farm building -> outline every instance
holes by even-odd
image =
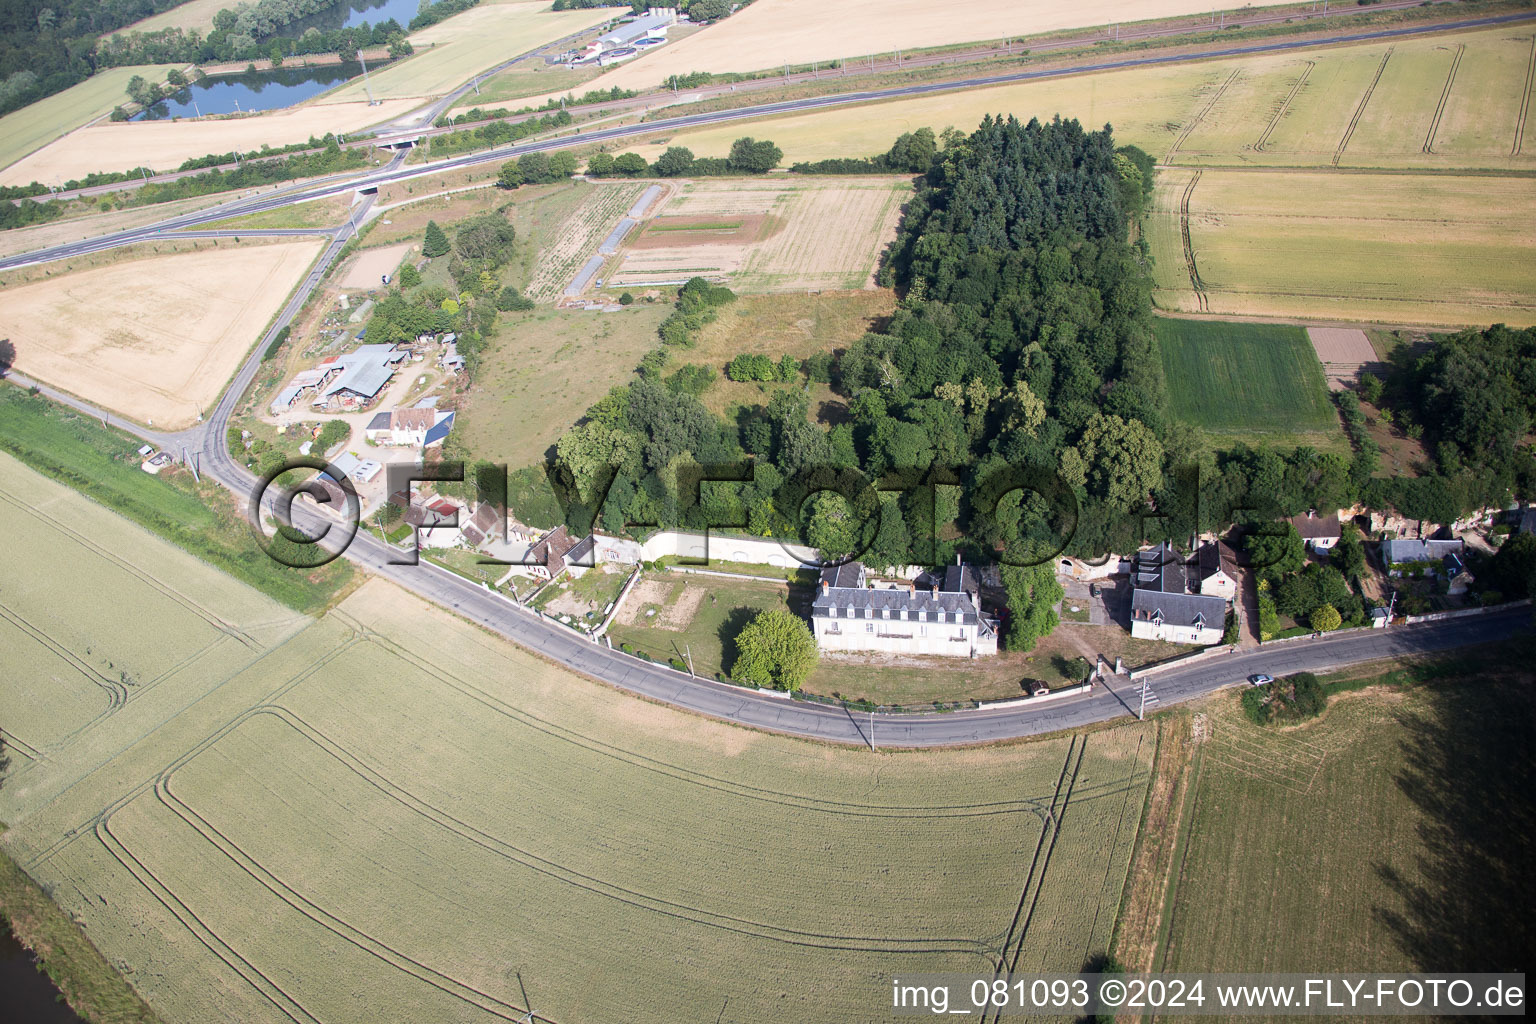
[[[1198,590],[1201,595],[1219,597],[1227,601],[1235,600],[1240,580],[1235,553],[1230,546],[1220,541],[1202,543],[1194,564],[1197,572]]]
[[[1341,525],[1338,515],[1319,516],[1314,509],[1305,514],[1292,517],[1289,521],[1297,530],[1307,548],[1317,552],[1327,551],[1336,545],[1341,537]]]
[[[395,350],[389,344],[366,344],[351,352],[325,361],[318,368],[326,371],[325,380],[318,388],[316,397],[311,404],[316,407],[337,408],[353,408],[364,405],[376,398],[392,377],[399,363],[408,356],[408,352]]]
[[[998,623],[982,612],[976,573],[961,563],[911,582],[886,583],[869,580],[862,562],[822,568],[819,590],[812,604],[811,619],[817,645],[820,650],[923,654],[973,658],[997,653]]]
[[[678,19],[676,8],[651,8],[648,13],[618,26],[597,39],[596,44],[604,51],[632,48],[640,39],[664,39],[669,28],[677,23]]]
[[[450,412],[439,412],[435,408],[419,406],[408,408],[400,408],[376,413],[365,428],[365,437],[376,444],[391,446],[409,446],[422,447],[432,443],[439,443],[447,434],[447,428],[443,429],[435,441],[428,440],[439,426],[451,422],[454,414]]]
[[[1217,644],[1222,639],[1228,602],[1223,597],[1189,593],[1185,565],[1171,545],[1165,544],[1137,553],[1132,582],[1131,633],[1137,638],[1203,645]]]
[[[382,469],[381,464],[376,461],[362,459],[350,452],[342,452],[331,460],[331,465],[357,483],[367,483],[377,478]]]

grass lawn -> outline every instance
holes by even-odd
[[[324,227],[333,227],[346,221],[349,209],[349,197],[334,197],[230,218],[207,226],[211,228],[241,228],[258,229]]]
[[[1190,840],[1178,879],[1168,946],[1155,969],[1171,971],[1302,971],[1326,964],[1364,971],[1477,969],[1507,960],[1508,949],[1530,935],[1526,911],[1536,897],[1526,865],[1533,782],[1533,714],[1528,639],[1425,663],[1399,662],[1324,680],[1335,695],[1321,719],[1284,730],[1255,728],[1241,715],[1236,694],[1218,696],[1207,706],[1209,739],[1201,746]]]
[[[537,62],[525,62],[481,82],[478,95],[471,93],[460,101],[484,108],[494,107],[510,101],[568,89],[579,96],[583,91],[580,87],[600,73],[595,69],[572,70],[561,66],[547,66]],[[510,104],[514,109],[521,104]]]
[[[877,329],[894,310],[896,297],[889,289],[745,296],[723,308],[718,319],[700,332],[697,347],[676,350],[665,374],[684,363],[702,363],[714,367],[720,376],[701,399],[712,412],[729,415],[738,407],[767,404],[773,391],[790,385],[733,382],[724,377],[724,366],[738,354],[765,354],[776,361],[786,354],[802,360],[813,353],[844,350],[868,332]],[[843,408],[842,402],[829,393],[811,406],[810,415],[824,421],[835,421]]]
[[[691,651],[695,673],[707,679],[728,671],[734,655],[734,636],[759,611],[783,607],[801,613],[810,600],[811,587],[764,583],[671,573],[648,574],[641,582],[654,585],[643,589],[638,584],[618,618],[635,625],[620,625],[617,619],[609,631],[615,646],[625,642],[662,663]],[[680,628],[643,624],[662,620],[673,605],[694,606],[686,625]]]
[[[513,469],[541,462],[547,449],[596,401],[613,386],[629,382],[641,357],[657,344],[656,329],[671,307],[638,304],[616,313],[597,313],[540,307],[531,312],[504,315],[497,337],[482,358],[475,382],[459,412],[455,429],[473,457],[508,463]]]
[[[142,75],[150,81],[163,81],[165,74],[173,65],[116,67],[92,76],[85,81],[0,118],[0,167],[7,166],[72,130],[110,112],[117,105],[127,103],[126,85],[134,75]],[[102,170],[123,170],[108,160]],[[50,181],[43,184],[58,184]]]
[[[1171,410],[1175,418],[1198,425],[1215,438],[1294,443],[1309,435],[1342,437],[1336,413],[1329,401],[1322,369],[1305,332],[1301,327],[1159,318],[1154,322],[1169,388]]]
[[[324,609],[354,578],[351,562],[339,558],[316,570],[299,570],[282,565],[257,546],[239,508],[228,494],[212,482],[196,483],[188,474],[170,469],[155,477],[141,471],[136,451],[142,442],[20,389],[0,388],[0,448],[39,472],[77,490],[291,608],[308,612]]]

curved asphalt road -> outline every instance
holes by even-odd
[[[1035,707],[1019,706],[922,715],[867,714],[772,696],[687,676],[597,645],[480,586],[429,563],[412,566],[394,565],[395,549],[361,531],[344,555],[356,564],[564,666],[630,692],[741,725],[819,740],[877,747],[926,747],[994,742],[1091,724],[1133,714],[1137,699],[1129,681],[1117,678],[1087,694]],[[1488,615],[1330,636],[1249,650],[1168,670],[1150,677],[1160,705],[1201,697],[1259,671],[1279,675],[1302,670],[1323,671],[1362,661],[1444,650],[1499,639],[1530,628],[1531,612],[1524,607]],[[1173,62],[1184,57],[1147,57],[1088,66],[818,98],[680,118],[466,156],[421,169],[402,169],[403,152],[381,171],[338,184],[289,188],[210,211],[0,262],[0,267],[52,260],[142,240],[214,220],[447,169],[502,159],[518,153],[775,113],[1104,69]],[[180,433],[157,432],[119,420],[119,425],[180,457],[185,451],[197,468],[249,503],[257,479],[229,455],[224,440],[232,413],[259,370],[262,354],[274,334],[297,314],[374,201],[364,194],[345,224],[328,232],[332,240],[230,384],[206,422]],[[1535,19],[1534,12],[1438,25],[1336,37],[1334,43]],[[1204,57],[1267,52],[1321,44],[1313,40],[1236,48]],[[97,418],[111,420],[107,412],[39,383],[48,395]],[[318,512],[296,507],[297,525],[311,528],[326,521]]]

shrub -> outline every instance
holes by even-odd
[[[619,304],[623,306],[631,305],[635,301],[632,293],[625,291],[620,296],[618,300]]]
[[[1315,631],[1324,632],[1335,630],[1342,624],[1342,617],[1339,611],[1331,605],[1326,604],[1319,607],[1312,612],[1310,619],[1310,625]]]
[[[1320,680],[1312,673],[1302,672],[1276,680],[1261,687],[1254,687],[1243,693],[1242,703],[1245,714],[1256,724],[1289,724],[1316,717],[1326,707],[1326,692]]]
[[[424,255],[430,258],[436,258],[447,254],[450,250],[450,244],[445,234],[433,219],[429,221],[425,231],[422,251]]]

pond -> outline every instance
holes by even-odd
[[[360,74],[361,64],[354,62],[330,65],[286,68],[229,75],[211,76],[193,83],[139,115],[140,119],[155,120],[229,113],[273,110],[288,107],[334,87]]]
[[[46,974],[37,970],[31,954],[12,936],[6,923],[0,918],[0,1000],[7,1008],[6,1019],[34,1024],[85,1024],[64,1002]]]
[[[281,34],[295,38],[311,27],[323,30],[331,30],[367,24],[374,25],[393,19],[405,30],[424,4],[419,0],[348,0],[285,26]]]

